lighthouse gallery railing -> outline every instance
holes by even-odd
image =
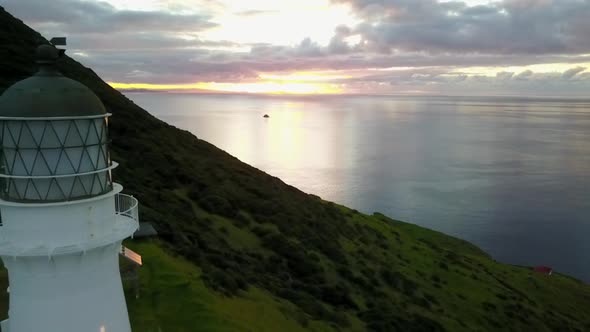
[[[80,244],[72,244],[61,247],[49,248],[44,247],[30,248],[26,248],[14,247],[4,236],[3,232],[0,232],[0,253],[8,256],[15,255],[21,255],[25,254],[33,256],[47,255],[49,256],[69,253],[74,251],[87,250],[89,246],[83,246]],[[137,227],[139,220],[139,215],[138,210],[139,204],[137,199],[129,195],[119,193],[115,195],[115,212],[117,216],[121,216],[132,219],[134,225],[129,225],[125,227]],[[89,245],[95,247],[103,244],[104,239],[95,239],[95,241]]]
[[[115,195],[115,208],[116,214],[127,217],[139,222],[139,213],[138,209],[139,205],[138,200],[132,196],[124,194],[119,193]]]

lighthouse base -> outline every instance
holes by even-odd
[[[10,295],[10,310],[7,325],[9,332],[45,332],[49,331],[72,332],[131,332],[119,269],[118,257],[121,241],[111,244],[86,251],[48,257],[44,256],[3,256],[2,259],[9,273]]]

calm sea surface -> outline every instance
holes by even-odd
[[[492,98],[358,97],[309,97],[305,98],[134,93],[127,96],[164,121],[187,130],[229,152],[243,161],[263,170],[305,191],[368,213],[379,211],[397,219],[411,222],[463,238],[478,245],[500,261],[526,265],[547,265],[590,282],[590,101],[544,100]]]

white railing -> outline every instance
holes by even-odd
[[[114,243],[114,242],[123,240],[135,232],[139,227],[138,200],[132,196],[118,193],[114,195],[115,201],[115,213],[117,217],[125,217],[117,220],[111,232],[95,238],[77,243],[57,247],[37,246],[31,247],[14,242],[6,236],[0,226],[0,253],[5,256],[52,256],[72,253],[73,252],[84,252],[90,249]],[[2,323],[0,321],[0,330]]]
[[[119,193],[115,195],[115,208],[116,214],[127,217],[139,222],[139,217],[138,206],[139,204],[137,199],[132,196],[124,194]]]

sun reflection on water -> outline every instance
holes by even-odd
[[[297,167],[302,163],[301,159],[304,153],[302,148],[305,138],[301,127],[305,116],[301,110],[302,104],[295,102],[284,102],[281,108],[274,110],[269,113],[270,118],[267,120],[268,124],[267,128],[268,148],[267,155],[274,156],[273,159],[281,163],[282,167],[292,168]]]

